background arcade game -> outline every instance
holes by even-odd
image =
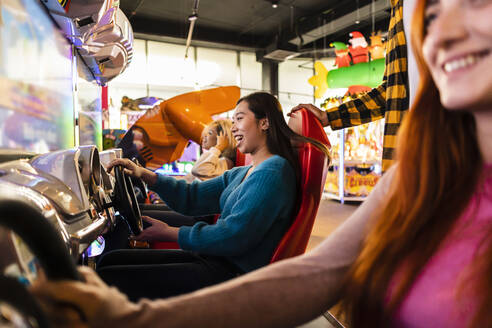
[[[129,130],[118,145],[123,151],[123,156],[129,158],[137,158],[141,164],[152,169],[160,168],[162,164],[179,160],[190,140],[199,144],[203,128],[212,121],[212,116],[228,111],[234,108],[240,96],[240,88],[231,86],[192,92],[177,96],[162,102],[157,109],[149,109]]]

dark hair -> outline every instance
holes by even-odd
[[[329,150],[327,146],[317,140],[300,135],[291,130],[285,121],[279,101],[271,94],[264,92],[255,92],[239,99],[237,104],[243,101],[246,101],[250,110],[254,113],[256,119],[261,119],[266,118],[269,123],[269,127],[267,131],[267,146],[269,151],[286,159],[292,166],[295,169],[297,181],[299,181],[300,173],[300,168],[297,155],[291,143],[292,140],[302,142],[308,142],[312,144],[326,155],[329,160]]]

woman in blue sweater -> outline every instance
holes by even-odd
[[[143,217],[150,226],[137,236],[137,240],[156,241],[176,241],[182,250],[120,250],[107,253],[99,262],[98,273],[107,283],[117,286],[133,300],[141,298],[160,298],[181,294],[224,281],[268,264],[277,245],[291,223],[296,202],[296,186],[300,172],[297,156],[291,144],[292,140],[312,143],[327,154],[329,150],[322,144],[294,133],[286,124],[278,100],[268,93],[253,93],[239,100],[233,116],[232,132],[240,151],[251,156],[252,165],[234,168],[211,180],[191,183],[164,176],[138,166],[126,159],[116,159],[108,166],[122,165],[126,173],[143,179],[174,211],[193,216],[221,213],[217,223],[211,225],[201,221],[192,226],[171,227],[161,221]]]

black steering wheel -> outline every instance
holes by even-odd
[[[146,198],[147,198],[148,190],[147,185],[141,178],[131,177],[131,181],[132,181],[135,192],[135,195],[138,203],[144,203]],[[138,165],[140,165],[139,160],[135,157],[131,159],[131,161]]]
[[[122,166],[118,165],[114,167],[114,171],[116,183],[114,188],[113,203],[115,207],[127,221],[134,235],[138,235],[143,229],[143,225],[140,211],[131,180],[124,172]]]
[[[17,201],[8,200],[0,202],[0,225],[11,230],[20,237],[39,262],[49,280],[81,280],[73,260],[69,253],[66,245],[62,240],[59,233],[45,217],[36,209],[24,203]],[[24,316],[31,320],[35,320],[38,327],[43,328],[50,327],[49,323],[36,300],[22,284],[16,279],[4,276],[0,274],[0,302],[6,303]]]

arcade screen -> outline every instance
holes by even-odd
[[[72,56],[71,46],[62,36],[43,7],[37,1],[17,0],[3,0],[0,9],[0,148],[16,148],[40,153],[74,146],[74,110]]]
[[[163,166],[155,170],[155,172],[166,175],[173,176],[183,176],[191,173],[194,164],[197,160],[199,156],[200,146],[194,142],[190,140],[182,155],[179,160],[175,161],[175,162],[163,164]]]

